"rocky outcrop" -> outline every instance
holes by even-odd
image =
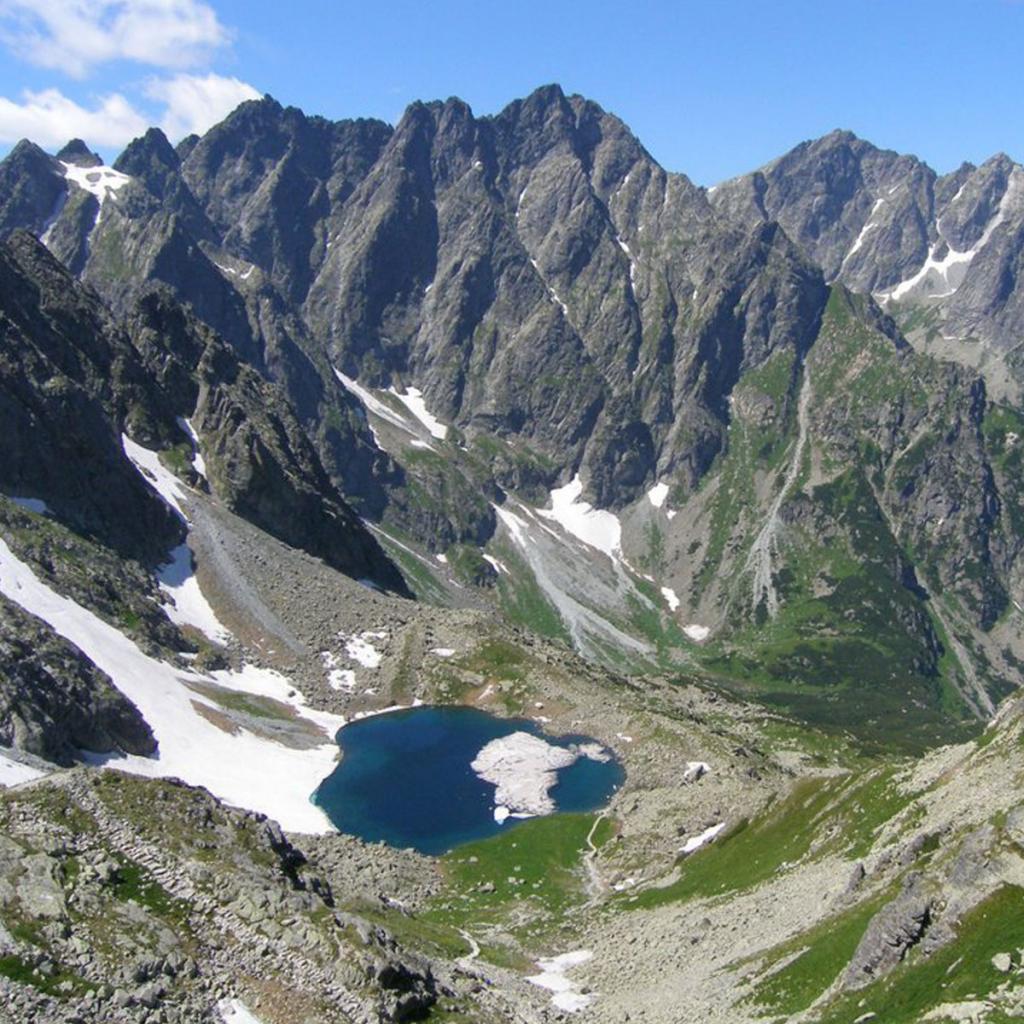
[[[919,893],[912,877],[901,896],[886,905],[870,922],[844,974],[843,985],[849,989],[861,988],[880,978],[903,960],[911,949],[920,942],[930,926],[932,915],[932,899]]]

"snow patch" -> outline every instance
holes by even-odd
[[[104,165],[93,167],[81,167],[73,164],[61,162],[64,169],[64,177],[97,198],[101,206],[106,199],[132,180],[129,176],[115,170],[111,167]]]
[[[667,497],[669,490],[668,483],[659,482],[647,492],[647,496],[650,503],[654,508],[661,509]]]
[[[248,665],[237,671],[221,671],[205,675],[180,669],[145,654],[135,643],[97,615],[52,590],[0,540],[0,592],[44,621],[83,652],[141,712],[157,739],[159,749],[153,757],[92,755],[90,760],[149,777],[178,777],[192,785],[203,786],[229,804],[257,811],[276,819],[286,830],[321,834],[334,830],[325,814],[310,801],[310,795],[335,766],[338,749],[332,738],[345,721],[343,717],[309,709],[290,681],[276,672]],[[212,683],[232,690],[269,697],[289,706],[297,722],[305,721],[323,736],[324,743],[308,749],[294,749],[241,728],[229,732],[209,719],[223,713],[216,703],[187,684]]]
[[[502,562],[490,555],[484,553],[482,556],[495,570],[498,574],[504,574],[508,575],[509,571],[506,566]]]
[[[365,410],[408,433],[413,433],[407,420],[373,395],[370,390],[334,368],[335,375],[341,384],[363,404]],[[385,450],[376,431],[371,428],[375,443],[380,450]]]
[[[198,474],[204,478],[207,476],[206,465],[200,450],[200,440],[189,418],[178,417],[177,422],[183,431],[187,434],[193,445],[193,456],[192,463],[193,467]]]
[[[885,202],[885,198],[879,198],[875,202],[867,220],[854,242],[851,248],[847,253],[840,266],[840,273],[852,256],[860,250],[869,232],[877,228],[878,224],[873,219],[879,209]]]
[[[710,634],[710,628],[699,624],[693,623],[683,627],[684,634],[696,642],[702,642],[707,639]]]
[[[579,500],[584,486],[578,473],[571,482],[562,487],[551,491],[551,510],[537,510],[543,516],[560,524],[565,530],[585,543],[603,552],[614,560],[621,554],[621,523],[613,513],[596,509],[587,502]]]
[[[449,658],[455,655],[456,651],[450,648],[443,648],[439,647],[430,649],[429,653],[442,658]]]
[[[564,1012],[576,1012],[586,1007],[592,1000],[592,996],[579,991],[576,984],[568,976],[568,972],[592,959],[593,953],[587,950],[580,950],[549,958],[537,960],[537,965],[541,970],[540,974],[528,977],[527,981],[552,993],[552,1004]]]
[[[986,227],[981,237],[972,249],[962,252],[955,250],[942,236],[941,223],[935,223],[940,242],[929,247],[928,255],[922,267],[913,275],[886,292],[877,293],[879,298],[898,300],[913,293],[925,298],[945,298],[955,293],[965,279],[970,265],[977,253],[986,247],[995,231],[1004,221],[1009,213],[1020,206],[1020,200],[1024,192],[1024,170],[1016,166],[1010,176],[1006,190],[1001,198],[998,209]],[[947,245],[947,252],[941,260],[935,256],[941,245]]]
[[[16,785],[42,777],[47,773],[0,754],[0,786],[10,787]]]
[[[323,651],[320,655],[327,673],[328,684],[332,689],[348,693],[354,693],[356,686],[354,670],[341,668],[338,656],[329,651]]]
[[[711,767],[707,762],[699,761],[688,761],[687,768],[683,775],[682,782],[687,783],[696,782],[711,771]]]
[[[670,612],[675,612],[680,606],[680,601],[674,590],[668,587],[662,587],[661,592],[669,606]]]
[[[221,1001],[216,1008],[224,1024],[263,1024],[260,1018],[256,1017],[240,1000],[234,998]]]
[[[421,391],[414,387],[406,387],[405,394],[401,394],[392,386],[388,391],[401,401],[410,412],[429,432],[435,438],[442,441],[446,439],[449,428],[428,411]]]
[[[178,515],[184,522],[188,521],[181,502],[185,500],[185,490],[181,481],[161,463],[157,452],[145,448],[135,442],[126,434],[122,434],[122,443],[125,453],[149,485]]]
[[[387,635],[368,631],[347,640],[345,647],[345,651],[350,658],[365,668],[370,669],[378,669],[384,657],[369,641],[373,639],[382,638]]]
[[[170,597],[170,602],[163,605],[163,609],[171,621],[180,626],[188,625],[197,628],[216,644],[226,644],[231,637],[230,631],[220,622],[212,608],[202,593],[194,572],[192,552],[186,544],[182,544],[171,551],[171,560],[159,569],[157,576],[161,590]]]
[[[725,823],[723,822],[706,829],[698,835],[688,838],[680,849],[680,853],[690,854],[713,840],[725,827]]]

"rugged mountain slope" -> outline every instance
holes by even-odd
[[[192,463],[192,442],[182,423],[193,415],[209,440],[210,482],[231,508],[244,509],[255,522],[320,555],[337,568],[400,590],[405,587],[374,541],[331,484],[297,418],[281,392],[243,364],[219,338],[163,294],[147,294],[129,324],[138,344],[115,322],[90,289],[83,288],[29,235],[19,232],[0,251],[6,380],[3,387],[6,446],[1,481],[8,494],[40,500],[63,522],[151,565],[159,562],[181,537],[181,524],[146,486],[122,448],[123,432],[154,448],[179,446],[178,459]]]
[[[1021,381],[1018,342],[1024,325],[1018,283],[1024,240],[1024,169],[1001,153],[978,167],[967,164],[941,177],[916,158],[880,150],[847,132],[835,132],[823,138],[803,144],[760,170],[717,187],[709,196],[716,207],[744,223],[776,221],[819,263],[829,280],[838,280],[860,292],[872,292],[892,310],[923,348],[982,369],[996,395],[1020,398]]]
[[[13,193],[30,195],[63,168],[68,199],[45,235],[51,247],[154,347],[149,369],[162,374],[161,326],[146,326],[145,297],[157,284],[221,337],[234,355],[224,363],[191,357],[187,371],[232,379],[232,396],[173,410],[193,419],[216,482],[238,509],[294,544],[325,538],[287,518],[281,497],[312,508],[328,486],[367,520],[416,593],[442,603],[478,606],[496,602],[520,620],[617,667],[676,666],[755,686],[787,704],[869,733],[894,713],[920,715],[930,736],[956,707],[985,715],[1016,674],[1015,604],[1020,586],[1014,410],[996,363],[1012,345],[1012,263],[1020,171],[1003,158],[940,180],[927,167],[838,132],[709,194],[659,167],[616,117],[551,85],[485,119],[457,100],[411,106],[394,130],[375,121],[327,122],[266,99],[245,104],[205,136],[175,150],[156,129],[130,145],[112,169],[97,168],[81,145],[48,164],[23,145],[2,165]],[[282,391],[296,419],[258,428],[286,442],[276,466],[301,464],[304,486],[278,492],[243,432],[224,449],[225,425],[253,416],[267,380]],[[985,383],[927,357],[957,354],[945,341],[968,296],[994,290],[975,352],[989,352]],[[877,296],[925,346],[916,358],[878,309],[824,283],[831,279]],[[40,232],[21,199],[9,216]],[[255,478],[260,501],[243,494]]]

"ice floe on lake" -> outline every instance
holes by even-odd
[[[597,761],[607,762],[611,756],[599,743],[587,743],[563,748],[524,731],[517,731],[487,743],[471,763],[471,768],[483,780],[495,786],[495,820],[501,822],[510,817],[545,815],[553,813],[556,808],[549,791],[558,783],[558,771],[573,765],[581,756]]]

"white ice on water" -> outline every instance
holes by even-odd
[[[526,732],[518,731],[491,741],[482,748],[471,763],[471,768],[483,780],[495,786],[495,820],[500,822],[509,816],[548,815],[556,809],[549,791],[558,783],[558,771],[575,763],[581,756],[598,761],[609,761],[610,754],[599,743],[588,743],[572,747],[562,747]]]

